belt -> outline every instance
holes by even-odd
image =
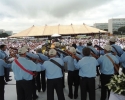
[[[28,80],[22,79],[24,80],[17,80],[17,82],[22,81],[31,81],[33,80]]]
[[[112,76],[114,74],[108,74],[110,75],[104,74],[101,73],[101,75],[106,76]]]
[[[95,79],[95,77],[80,77],[80,79]]]
[[[46,80],[51,80],[62,79],[62,77],[58,78],[48,79]]]

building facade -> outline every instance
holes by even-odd
[[[114,33],[112,32],[119,31],[117,30],[121,27],[124,27],[125,25],[125,18],[116,18],[114,19],[109,19],[108,22],[108,31],[112,34]]]
[[[1,34],[5,31],[3,29],[0,29],[0,34]]]
[[[108,30],[108,23],[95,23],[93,26],[96,28],[103,30]]]
[[[13,33],[13,31],[7,31],[3,32],[9,34],[7,35],[12,35]]]

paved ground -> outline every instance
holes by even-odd
[[[5,100],[17,100],[16,97],[17,97],[16,90],[16,86],[14,85],[15,83],[14,76],[13,78],[13,73],[11,73],[12,79],[13,79],[10,83],[9,81],[9,85],[6,85],[5,88]],[[65,86],[66,86],[64,90],[65,98],[65,100],[73,100],[73,99],[69,99],[68,96],[68,92],[67,79],[67,73],[65,76]],[[39,95],[39,99],[37,100],[47,100],[46,92],[42,92],[42,91],[37,95]],[[96,92],[96,100],[99,100],[100,96],[100,89],[97,89]],[[97,80],[99,80],[97,76],[96,81],[96,89],[98,87],[99,81]],[[78,99],[74,99],[75,100],[80,100],[80,92],[79,90],[79,95]],[[55,100],[59,100],[57,98],[56,91],[55,94]],[[87,100],[89,100],[88,98]]]

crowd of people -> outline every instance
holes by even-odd
[[[41,89],[44,93],[47,89],[47,100],[54,100],[54,90],[55,88],[58,98],[58,100],[65,100],[65,98],[63,88],[65,88],[65,83],[64,79],[65,73],[66,71],[68,74],[68,91],[69,89],[68,97],[71,99],[77,99],[79,95],[78,93],[79,87],[81,91],[81,100],[86,100],[87,98],[87,91],[89,94],[89,100],[96,100],[96,98],[100,98],[100,100],[106,100],[107,96],[109,98],[110,94],[110,90],[108,89],[106,85],[114,74],[119,74],[119,69],[121,66],[123,70],[122,70],[125,75],[125,54],[124,41],[117,40],[114,36],[108,40],[102,39],[92,39],[94,40],[82,39],[78,40],[74,39],[63,39],[59,41],[58,40],[54,41],[50,41],[53,46],[47,47],[48,42],[46,41],[36,41],[38,40],[30,41],[26,41],[28,40],[22,41],[1,41],[0,50],[0,100],[4,100],[4,87],[7,82],[11,80],[9,76],[9,73],[10,69],[13,71],[15,80],[16,80],[17,100],[35,100],[39,97],[38,96],[35,91],[41,92]],[[96,97],[95,92],[95,80],[96,76],[100,76],[101,86],[101,97]],[[65,50],[61,50],[61,46],[65,46]],[[42,49],[45,45],[46,49],[42,51]]]

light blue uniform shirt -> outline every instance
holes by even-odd
[[[90,48],[91,51],[93,51],[92,54],[94,52],[95,55],[99,55],[99,53],[95,48],[91,46],[86,46],[89,48]]]
[[[48,60],[49,58],[46,56],[40,53],[37,53],[38,56],[44,61]]]
[[[80,52],[83,56],[82,50],[87,46],[77,46],[76,50],[77,48],[79,52],[80,50]]]
[[[123,53],[123,51],[121,47],[117,45],[114,44],[110,46],[112,46],[112,51],[116,53],[117,53],[118,52],[121,56]],[[116,49],[116,50],[113,48],[114,46]],[[117,49],[117,52],[116,51]]]
[[[78,64],[75,58],[74,61],[74,63],[76,68],[79,69],[79,76],[84,77],[90,77],[88,78],[92,77],[96,77],[96,66],[98,66],[98,62],[97,61],[94,57],[88,56],[83,57],[81,60],[79,60]]]
[[[119,59],[120,63],[121,63],[123,68],[125,68],[125,52],[124,52]]]
[[[0,76],[4,76],[4,66],[6,68],[10,68],[11,66],[11,64],[7,64],[4,60],[0,59]]]
[[[114,63],[118,64],[119,62],[119,61],[115,56],[110,53],[105,54],[104,56],[100,56],[98,59],[98,62],[100,66],[100,72],[103,74],[109,75],[114,74],[114,66],[107,56],[105,55],[109,55],[112,59],[114,62]]]
[[[76,56],[81,59],[83,58],[83,56],[79,54],[76,53]],[[75,66],[75,70],[79,70],[76,68]]]
[[[70,71],[74,71],[75,70],[75,66],[73,62],[74,62],[74,60],[71,56],[67,56],[63,58],[63,60],[66,64],[67,62],[67,70]]]
[[[39,59],[38,55],[34,54],[30,52],[26,52],[26,55],[30,57],[35,59]],[[28,58],[28,57],[27,56],[27,58]]]
[[[1,50],[0,51],[0,59],[4,59],[6,56],[5,52]]]
[[[52,79],[59,78],[63,77],[62,71],[61,68],[60,68],[52,62],[48,60],[49,61],[46,61],[42,64],[44,65],[41,65],[43,70],[46,70],[46,76],[48,79]],[[61,58],[57,58],[53,57],[55,58],[50,58],[54,60],[64,67],[64,63],[62,59]]]
[[[33,76],[21,69],[15,62],[14,60],[12,64],[12,69],[14,73],[14,76],[15,80],[19,81],[17,80],[24,80],[22,79],[27,80],[32,80]],[[32,71],[41,71],[41,67],[36,65],[34,62],[23,57],[19,57],[18,60],[19,63],[26,69]]]

